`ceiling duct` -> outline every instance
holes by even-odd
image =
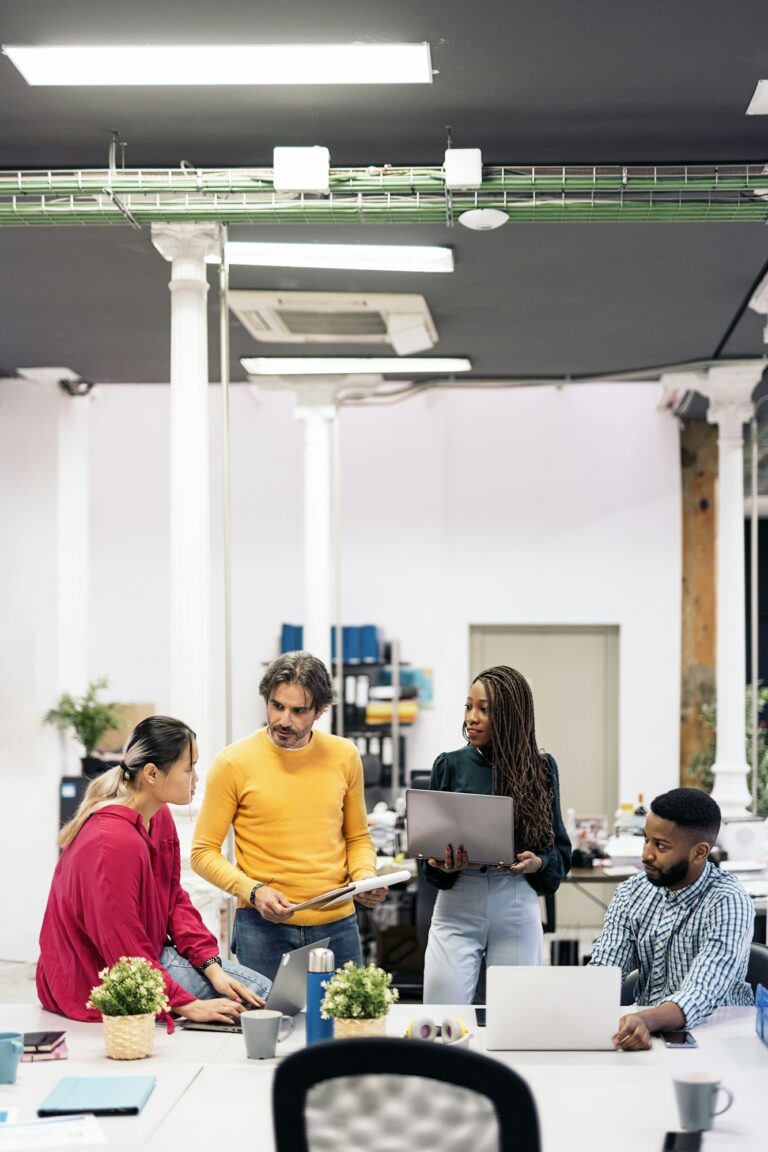
[[[438,335],[425,298],[418,294],[369,294],[234,290],[229,292],[229,307],[257,342],[291,344],[391,345],[399,356],[428,350],[438,341]]]

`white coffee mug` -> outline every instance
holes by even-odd
[[[674,1087],[680,1120],[681,1129],[700,1131],[711,1129],[714,1117],[726,1111],[733,1102],[733,1093],[722,1085],[719,1076],[705,1072],[691,1072],[673,1078]],[[718,1093],[724,1093],[726,1101],[722,1107],[716,1108]]]
[[[269,1059],[275,1057],[277,1043],[286,1039],[293,1033],[295,1023],[293,1019],[279,1012],[267,1009],[254,1009],[242,1013],[240,1018],[248,1059]],[[282,1026],[287,1026],[284,1032]]]

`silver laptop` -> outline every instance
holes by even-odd
[[[577,1051],[613,1049],[612,1038],[617,1032],[621,1009],[621,970],[617,967],[592,967],[560,966],[548,967],[492,966],[486,970],[486,1024],[485,1041],[487,1050],[564,1050]]]
[[[406,814],[408,845],[408,854],[412,857],[442,861],[446,845],[451,844],[455,849],[462,845],[467,853],[470,864],[489,865],[514,863],[514,821],[513,802],[510,797],[414,789],[406,789]]]
[[[307,977],[310,950],[317,948],[327,948],[331,938],[327,937],[283,954],[281,961],[266,1000],[265,1007],[289,1015],[296,1015],[306,1007]],[[241,1025],[237,1020],[231,1023],[184,1021],[184,1030],[194,1030],[224,1032],[241,1032]]]

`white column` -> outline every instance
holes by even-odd
[[[304,423],[305,439],[304,478],[304,597],[303,648],[321,659],[331,673],[331,627],[334,622],[333,607],[333,552],[332,529],[333,474],[332,469],[333,445],[333,425],[336,415],[334,397],[338,384],[314,381],[301,388],[294,415]],[[331,715],[329,710],[320,722],[326,729],[330,727]]]
[[[744,515],[743,429],[753,414],[752,394],[763,373],[763,364],[751,362],[710,369],[695,388],[709,399],[708,421],[718,425],[717,562],[717,623],[716,646],[717,736],[713,795],[725,817],[745,817],[751,799],[747,781],[749,767],[746,761],[746,653]]]
[[[58,685],[59,691],[79,695],[85,691],[89,677],[90,626],[90,433],[92,400],[90,394],[72,396],[59,389],[58,409],[57,516]],[[79,775],[81,771],[80,758],[84,752],[68,733],[62,741],[65,775]]]
[[[171,666],[170,711],[196,730],[204,744],[208,730],[208,687],[210,618],[209,475],[209,429],[206,255],[220,252],[219,226],[204,224],[152,225],[152,243],[171,264],[171,584]],[[201,746],[201,764],[205,757]]]

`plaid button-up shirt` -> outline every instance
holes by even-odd
[[[754,921],[753,903],[736,878],[708,863],[695,883],[675,891],[652,885],[644,874],[631,878],[618,888],[607,911],[602,932],[592,951],[591,965],[620,966],[623,978],[636,968],[639,974],[635,997],[639,1006],[654,1006],[666,1001],[674,1001],[684,1013],[687,1026],[693,1027],[708,1017],[716,1008],[726,1005],[751,1005],[754,1001],[752,990],[745,980]]]

